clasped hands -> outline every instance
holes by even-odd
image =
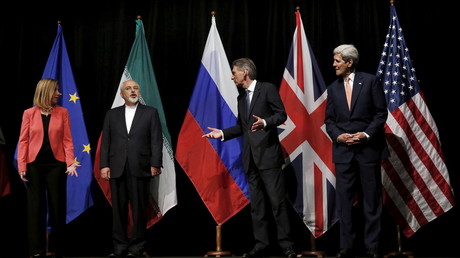
[[[344,133],[338,136],[337,141],[340,143],[344,143],[348,145],[352,145],[359,144],[368,139],[365,133],[363,132],[358,132],[356,133],[351,134],[349,133]]]

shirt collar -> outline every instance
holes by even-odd
[[[255,86],[257,82],[258,81],[254,80],[253,81],[247,89],[248,90],[252,92],[254,92]]]
[[[353,72],[350,74],[349,74],[348,78],[349,77],[351,82],[353,82],[355,77],[355,73]]]
[[[131,106],[129,106],[125,104],[125,108],[129,110],[135,110],[137,107],[139,103],[138,101],[135,105]]]

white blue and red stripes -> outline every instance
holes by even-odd
[[[218,225],[221,225],[246,206],[249,202],[248,186],[241,159],[242,143],[241,137],[224,142],[218,139],[208,139],[201,136],[209,131],[206,127],[221,128],[226,128],[237,124],[237,100],[238,92],[231,78],[231,70],[215,24],[215,17],[212,17],[212,25],[209,33],[197,79],[186,115],[179,135],[176,152],[176,158],[194,185],[203,201]]]

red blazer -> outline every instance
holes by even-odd
[[[38,107],[33,107],[24,111],[21,127],[18,148],[18,168],[19,172],[23,171],[27,171],[26,165],[34,161],[42,145],[44,134],[41,113]],[[67,109],[56,105],[51,114],[51,116],[48,133],[50,144],[54,155],[57,160],[64,162],[69,166],[74,162],[74,150],[70,125],[70,117]]]

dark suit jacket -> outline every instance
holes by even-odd
[[[351,105],[350,111],[347,104],[343,78],[338,79],[328,86],[327,91],[328,92],[325,122],[327,131],[333,142],[333,162],[338,163],[349,163],[354,155],[358,159],[366,161],[377,161],[389,156],[383,130],[388,114],[385,96],[380,80],[376,76],[366,73],[356,71],[353,86]],[[349,146],[343,143],[337,143],[337,137],[343,133],[355,133],[358,132],[366,132],[370,137],[368,140],[360,144]]]
[[[162,153],[163,143],[160,119],[157,110],[152,107],[143,105],[139,103],[133,120],[129,134],[128,135],[125,118],[125,105],[107,111],[103,127],[100,156],[100,168],[110,167],[111,178],[116,178],[122,175],[126,162],[128,162],[130,170],[133,175],[138,177],[151,176],[150,167],[162,167]]]
[[[34,162],[41,148],[43,142],[44,132],[43,123],[40,109],[35,106],[24,111],[22,121],[18,147],[18,171],[27,171],[26,164]],[[60,161],[66,163],[69,167],[74,161],[74,149],[71,132],[70,116],[66,108],[56,105],[52,111],[48,131],[48,135],[51,147],[55,158]]]
[[[237,99],[238,103],[238,120],[237,125],[223,130],[224,136],[224,140],[228,140],[243,135],[244,139],[243,154],[243,162],[245,171],[248,171],[251,153],[257,169],[267,169],[281,167],[284,162],[281,147],[278,136],[277,126],[283,123],[287,118],[283,103],[279,95],[278,90],[272,83],[257,82],[252,97],[250,109],[250,115],[255,115],[260,117],[265,120],[267,124],[264,129],[253,132],[250,131],[251,126],[256,120],[253,118],[248,119],[249,115],[246,111],[246,92],[242,90]]]

